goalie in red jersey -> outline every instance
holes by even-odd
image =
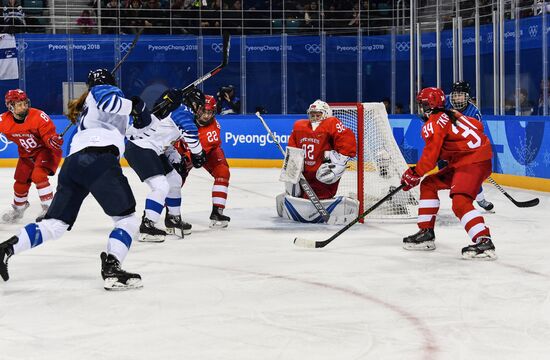
[[[8,111],[0,115],[0,132],[17,145],[19,157],[15,172],[14,197],[12,208],[2,215],[2,220],[7,223],[13,223],[22,218],[25,210],[29,207],[28,193],[32,183],[36,186],[43,210],[35,221],[41,221],[53,199],[53,190],[47,178],[54,175],[62,157],[62,149],[63,139],[56,132],[55,126],[47,114],[38,109],[30,107],[30,101],[25,92],[19,89],[7,91],[5,98],[5,103]]]
[[[299,186],[297,176],[292,180],[286,177],[285,171],[291,168],[295,169],[295,175],[302,173],[325,208],[331,215],[329,222],[334,223],[344,223],[358,215],[358,202],[353,199],[336,195],[340,179],[345,172],[348,160],[356,155],[356,143],[354,133],[343,125],[339,119],[333,116],[329,105],[321,100],[317,100],[309,106],[307,112],[309,119],[299,120],[295,123],[288,143],[286,161],[281,179],[287,183],[286,193],[278,195],[276,201],[278,215],[298,222],[322,222],[322,219],[313,205]],[[292,160],[296,156],[296,161]]]
[[[452,201],[452,209],[474,243],[462,249],[462,256],[466,259],[496,259],[495,248],[491,240],[489,228],[485,224],[482,215],[474,208],[473,204],[481,184],[492,173],[492,153],[490,141],[483,131],[483,125],[479,120],[466,116],[455,110],[445,110],[445,96],[442,90],[434,87],[422,89],[417,96],[419,111],[425,123],[422,128],[422,135],[426,145],[416,166],[408,169],[402,176],[402,181],[405,185],[404,192],[420,184],[420,196],[418,220],[419,233],[403,238],[405,250],[435,250],[435,238],[434,227],[440,204],[438,190],[450,189]],[[436,163],[440,159],[448,161],[448,166],[437,172],[422,179],[424,175],[435,167]]]
[[[231,218],[223,214],[227,199],[230,174],[230,170],[225,155],[221,146],[220,125],[214,116],[216,112],[216,101],[214,97],[210,95],[205,95],[205,106],[195,115],[195,122],[198,128],[199,138],[202,147],[206,153],[206,161],[203,167],[211,174],[214,179],[214,183],[212,189],[212,211],[210,217],[211,222],[209,227],[216,228],[226,228]],[[173,152],[168,155],[174,167],[182,177],[184,183],[188,173],[192,169],[190,154],[186,143],[181,139],[175,146],[182,159],[174,158]]]

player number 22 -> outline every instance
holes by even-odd
[[[210,142],[214,142],[218,141],[218,136],[216,131],[209,131],[211,132],[207,132],[207,141]]]

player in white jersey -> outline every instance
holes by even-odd
[[[172,112],[166,112],[171,109],[169,105],[168,109],[157,109],[156,114],[152,116],[153,121],[147,128],[129,131],[127,135],[129,141],[126,149],[125,156],[131,166],[140,178],[144,182],[150,187],[150,191],[146,199],[145,208],[140,227],[140,241],[157,242],[163,242],[167,233],[173,234],[182,238],[191,233],[192,226],[181,219],[181,191],[182,179],[180,175],[172,166],[164,153],[178,140],[182,138],[197,142],[196,150],[201,157],[204,152],[198,141],[198,132],[196,124],[188,119],[195,117],[188,107],[181,106]],[[176,98],[179,102],[193,99],[198,104],[204,104],[204,95],[197,89],[193,89],[184,96],[177,90],[168,90],[160,98],[157,104],[167,97]],[[166,231],[160,229],[155,226],[159,219],[165,204],[167,208],[165,220]]]
[[[70,144],[70,154],[65,160],[59,174],[57,191],[42,222],[29,224],[20,230],[19,234],[0,244],[0,275],[6,282],[9,278],[8,269],[8,259],[13,255],[37,246],[44,242],[58,238],[73,226],[84,199],[91,193],[105,211],[114,220],[114,228],[109,235],[107,249],[100,256],[102,263],[101,272],[106,290],[122,290],[142,287],[140,275],[127,272],[120,267],[126,256],[139,226],[139,221],[135,214],[135,200],[127,179],[123,174],[119,162],[119,155],[124,152],[124,138],[129,122],[129,114],[135,115],[134,127],[146,127],[150,122],[150,115],[139,97],[128,100],[119,88],[115,86],[115,79],[107,69],[97,69],[89,73],[87,83],[89,91],[79,118],[77,131]]]

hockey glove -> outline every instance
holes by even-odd
[[[318,169],[316,173],[316,178],[321,182],[327,184],[332,184],[337,182],[341,177],[344,174],[349,157],[344,155],[340,154],[334,150],[325,152],[325,161]]]
[[[401,183],[406,185],[403,189],[404,191],[408,191],[415,187],[420,183],[422,176],[418,175],[416,172],[414,167],[411,167],[404,172],[401,179]]]
[[[63,138],[59,135],[58,134],[51,136],[48,140],[49,147],[55,150],[59,150],[63,144],[64,142]]]
[[[159,97],[155,103],[154,110],[153,114],[160,119],[164,119],[172,112],[181,106],[183,99],[183,93],[181,89],[174,89],[176,88],[167,90]]]
[[[197,154],[192,153],[191,155],[191,159],[193,164],[193,167],[198,168],[202,167],[206,162],[206,154],[204,150]]]
[[[134,118],[133,125],[136,129],[141,129],[151,124],[152,118],[151,120],[151,115],[144,102],[139,96],[134,96],[131,98],[132,104],[132,109],[131,114]]]

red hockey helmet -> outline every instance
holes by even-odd
[[[445,105],[445,94],[441,89],[433,87],[429,87],[423,89],[418,93],[416,98],[419,106],[419,111],[423,118],[429,116],[434,109],[444,109]]]
[[[197,113],[197,124],[200,126],[205,126],[211,123],[214,118],[216,111],[216,100],[213,96],[209,95],[205,95],[205,100],[204,104]]]
[[[216,100],[214,96],[209,95],[205,95],[205,102],[204,109],[207,110],[216,110]]]
[[[9,90],[5,95],[5,101],[6,105],[9,103],[17,102],[22,101],[27,101],[29,100],[27,95],[23,90],[17,89],[12,89],[14,90]]]
[[[8,91],[5,95],[5,104],[8,110],[13,113],[16,118],[24,119],[28,113],[28,107],[30,107],[30,101],[27,95],[23,90],[18,89],[14,89]],[[15,113],[16,109],[13,105],[18,102],[26,102],[27,106],[18,113]]]

